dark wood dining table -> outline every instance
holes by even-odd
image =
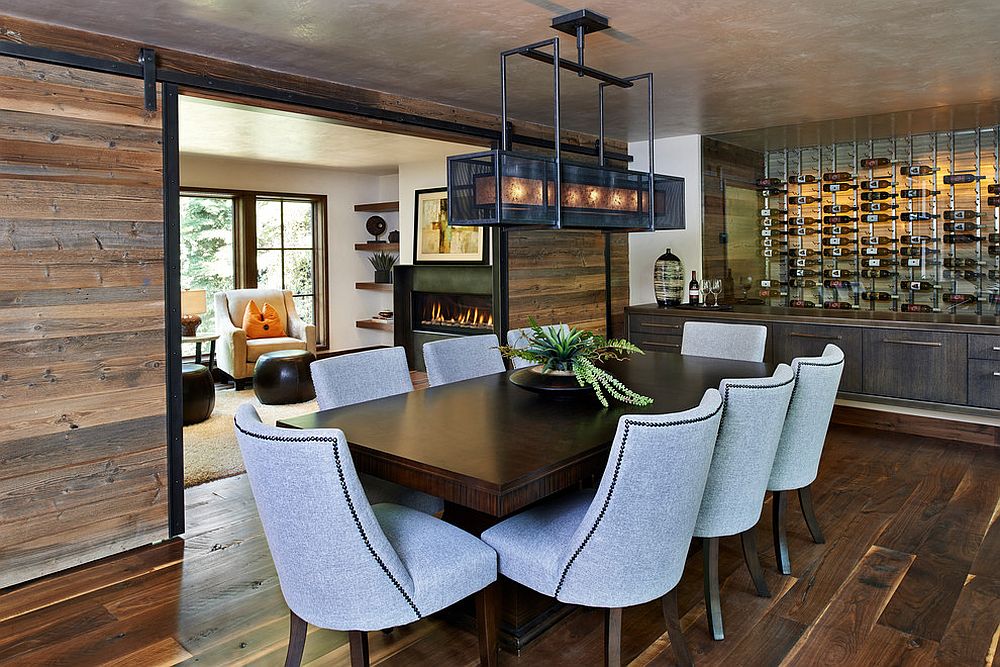
[[[718,386],[723,378],[763,377],[772,373],[773,365],[666,353],[651,352],[605,366],[628,387],[655,400],[644,408],[613,402],[605,409],[588,390],[563,399],[536,394],[510,383],[506,372],[278,421],[279,427],[303,429],[339,427],[347,438],[357,470],[443,498],[446,502],[445,518],[476,533],[542,499],[601,477],[620,416],[628,414],[665,414],[698,406],[706,389]],[[508,583],[504,586],[501,644],[516,651],[561,617],[559,604]]]

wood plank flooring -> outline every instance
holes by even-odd
[[[770,539],[770,507],[764,508],[759,541],[771,598],[756,597],[736,540],[723,540],[720,567],[727,640],[715,643],[708,634],[704,613],[700,553],[693,553],[678,592],[682,625],[698,665],[991,665],[996,655],[1000,626],[1000,449],[837,425],[832,430],[815,490],[816,510],[827,537],[826,545],[812,544],[795,502],[789,508],[789,536],[793,575],[785,578],[776,573]],[[0,665],[281,665],[289,631],[287,613],[245,476],[238,476],[187,490],[189,530],[184,539],[145,548],[0,592]],[[432,618],[396,630],[391,636],[371,633],[372,663],[388,667],[475,665],[479,659],[474,635]],[[602,662],[602,613],[580,608],[517,657],[503,654],[502,665],[590,665]],[[626,610],[623,621],[623,654],[635,667],[673,664],[673,657],[656,602]],[[344,633],[311,628],[306,645],[304,665],[348,665],[349,656]]]

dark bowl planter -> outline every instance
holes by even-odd
[[[509,380],[512,384],[532,392],[553,397],[585,396],[588,389],[592,393],[592,388],[588,385],[580,386],[573,372],[541,372],[541,366],[531,366],[514,371],[509,375]]]
[[[375,278],[374,282],[382,284],[392,284],[392,271],[383,271],[375,270]]]

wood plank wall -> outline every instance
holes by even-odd
[[[508,233],[509,301],[509,321],[511,329],[527,326],[529,317],[534,317],[540,324],[564,323],[602,333],[606,332],[605,237],[602,232],[582,231],[515,230]],[[612,254],[612,305],[613,323],[611,335],[624,337],[624,309],[629,300],[628,259],[628,239],[626,234],[611,234]]]
[[[0,588],[167,537],[163,231],[161,118],[144,110],[142,81],[0,56]]]

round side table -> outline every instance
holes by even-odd
[[[264,404],[288,404],[304,402],[316,398],[309,365],[315,360],[315,355],[305,350],[281,350],[262,354],[256,362],[253,377],[254,392],[259,401]]]
[[[206,366],[198,364],[184,363],[182,369],[183,424],[188,425],[197,423],[207,420],[213,412],[215,403],[215,393],[214,380],[210,371]]]

